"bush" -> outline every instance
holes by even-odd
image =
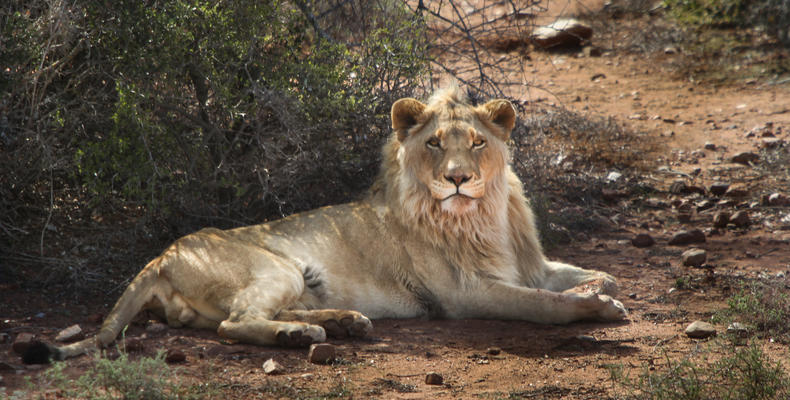
[[[44,372],[40,378],[44,387],[57,389],[61,397],[80,399],[126,399],[130,400],[139,399],[173,399],[180,398],[181,387],[169,381],[175,377],[173,372],[164,360],[165,352],[161,351],[153,358],[144,357],[134,361],[130,360],[125,352],[121,352],[119,358],[112,360],[97,356],[95,364],[75,380],[66,375],[65,370],[67,362],[57,362],[50,368]]]
[[[609,366],[612,379],[616,384],[625,388],[630,394],[629,398],[660,400],[694,400],[698,399],[747,400],[787,398],[790,393],[790,379],[781,365],[772,363],[755,343],[744,348],[736,349],[731,346],[723,349],[724,355],[717,360],[710,361],[706,358],[711,353],[703,352],[700,358],[688,358],[678,361],[667,358],[664,366],[655,368],[655,372],[647,367],[635,380],[629,376],[622,365]]]
[[[108,210],[141,209],[183,223],[186,215],[200,216],[185,230],[208,224],[229,225],[259,221],[342,200],[366,186],[375,174],[379,146],[389,131],[388,110],[393,99],[411,93],[428,66],[418,23],[400,2],[389,0],[366,2],[366,7],[378,7],[377,20],[366,22],[363,41],[353,44],[331,38],[313,24],[311,9],[300,9],[301,1],[251,1],[214,2],[201,0],[155,1],[120,0],[108,7],[105,1],[13,1],[0,7],[0,59],[5,60],[0,82],[0,187],[3,227],[24,229],[18,221],[39,217],[53,196],[52,188],[74,191],[93,205]],[[38,205],[32,210],[19,204]]]
[[[681,22],[694,25],[709,25],[719,27],[737,26],[742,27],[760,27],[776,38],[786,46],[790,46],[790,0],[664,0],[665,4],[671,9],[671,14]]]

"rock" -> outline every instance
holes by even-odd
[[[759,161],[759,155],[755,153],[749,152],[743,152],[739,153],[732,157],[731,161],[734,163],[742,164],[746,165],[750,165]]]
[[[704,146],[704,148],[705,150],[714,151],[718,148],[717,147],[714,143],[709,142],[706,142]]]
[[[743,198],[748,196],[750,192],[747,186],[740,184],[735,185],[731,186],[725,191],[724,195],[731,198]]]
[[[790,205],[790,197],[784,194],[780,193],[773,193],[769,195],[768,194],[765,204],[771,206],[785,206]]]
[[[779,148],[784,146],[785,142],[783,139],[775,138],[763,138],[761,144],[762,148],[768,149],[772,149]]]
[[[751,222],[748,212],[744,210],[739,210],[734,213],[730,218],[729,223],[731,223],[738,227],[744,228],[750,226]]]
[[[575,19],[559,19],[553,23],[534,30],[531,36],[531,40],[538,46],[545,49],[560,46],[577,46],[592,36],[593,32],[592,28],[583,24],[579,21]]]
[[[622,176],[622,174],[618,172],[614,171],[611,171],[607,176],[607,181],[614,182],[618,181]]]
[[[669,245],[680,246],[695,243],[702,243],[706,242],[706,238],[704,233],[700,229],[695,229],[690,231],[681,231],[677,233],[670,239],[668,243]]]
[[[651,235],[644,233],[640,233],[635,236],[631,241],[632,245],[638,248],[644,248],[652,246],[656,242]]]
[[[715,206],[715,203],[709,200],[703,200],[696,203],[696,210],[699,212],[709,209]]]
[[[714,326],[709,323],[702,321],[696,321],[691,324],[685,329],[685,333],[688,337],[698,339],[702,339],[711,337],[716,335],[716,330]]]
[[[280,364],[271,358],[264,362],[262,367],[265,374],[270,375],[280,374],[285,372],[285,368]]]
[[[22,354],[26,352],[36,341],[35,334],[23,332],[18,334],[15,339],[12,345],[12,350],[18,354]]]
[[[583,47],[583,54],[587,57],[599,57],[602,55],[602,51],[599,47],[593,46],[588,46],[590,45]]]
[[[697,267],[702,266],[706,262],[707,256],[706,251],[702,249],[692,248],[682,253],[682,262],[684,266]]]
[[[140,338],[134,337],[128,337],[124,339],[124,350],[129,353],[138,353],[143,351],[144,347],[143,342]]]
[[[742,324],[737,322],[732,322],[727,328],[726,332],[737,337],[742,338],[748,337],[749,333],[748,327]]]
[[[61,342],[72,342],[83,339],[85,336],[83,331],[79,325],[75,324],[59,332],[55,339],[56,341]]]
[[[318,364],[327,364],[331,362],[335,359],[336,355],[336,350],[335,346],[327,343],[317,343],[311,345],[309,349],[308,358],[311,363]]]
[[[730,185],[729,183],[720,182],[716,182],[709,187],[709,191],[714,195],[717,196],[721,196],[725,194],[728,189],[729,189]]]
[[[158,334],[166,332],[169,328],[167,324],[157,322],[153,322],[146,326],[145,331],[154,334]]]
[[[497,347],[491,347],[486,350],[486,354],[496,356],[500,354],[501,353],[501,349]]]
[[[730,213],[726,211],[722,210],[716,213],[713,218],[713,223],[714,227],[719,228],[726,228],[730,220]]]
[[[177,363],[181,363],[186,361],[186,355],[183,351],[176,349],[171,349],[167,351],[165,359],[166,363],[171,364]]]
[[[443,383],[443,376],[439,374],[434,372],[431,372],[427,374],[425,379],[425,383],[429,385],[442,385]]]

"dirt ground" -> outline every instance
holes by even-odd
[[[153,330],[141,324],[131,326],[125,336],[142,338],[142,349],[132,352],[133,356],[156,354],[157,349],[181,350],[187,359],[175,365],[180,381],[187,385],[205,384],[226,398],[328,397],[381,398],[491,398],[600,399],[621,397],[623,391],[611,382],[608,365],[621,365],[635,373],[665,364],[668,357],[679,360],[705,344],[705,340],[689,339],[683,331],[694,320],[709,320],[714,311],[726,307],[725,300],[734,292],[733,278],[766,276],[787,282],[790,271],[790,207],[763,206],[760,195],[776,192],[790,193],[788,181],[774,180],[750,166],[729,162],[732,156],[742,151],[760,152],[766,126],[778,140],[790,141],[790,87],[756,80],[719,86],[679,80],[663,66],[672,53],[649,57],[606,51],[599,57],[588,57],[574,51],[557,54],[533,52],[523,66],[531,81],[544,89],[528,89],[516,96],[531,103],[554,103],[581,112],[611,117],[637,131],[648,133],[662,144],[663,154],[645,154],[656,159],[657,169],[643,173],[642,179],[659,190],[641,197],[627,196],[609,202],[608,227],[548,253],[550,258],[608,272],[617,278],[621,289],[618,297],[631,313],[627,322],[617,323],[578,322],[567,326],[546,326],[523,322],[471,320],[456,321],[377,320],[370,336],[362,340],[331,340],[339,352],[337,361],[329,365],[310,364],[306,350],[267,348],[226,343],[212,332],[183,329]],[[0,331],[9,335],[0,341],[0,397],[24,388],[24,378],[38,376],[45,366],[24,366],[10,347],[16,334],[29,331],[50,342],[60,330],[76,322],[90,334],[100,327],[96,315],[108,311],[105,305],[72,307],[6,286],[0,313]],[[713,229],[712,217],[719,210],[746,209],[752,220],[749,227]],[[722,203],[706,189],[719,181],[745,185],[747,192],[733,201]],[[708,250],[708,269],[688,268],[681,265],[681,253],[691,246]],[[678,246],[666,244],[675,232],[697,228],[706,233],[706,243]],[[790,371],[788,346],[762,340],[767,355]],[[693,206],[689,222],[678,222],[678,206],[684,201],[695,204],[703,200],[714,202],[713,208],[699,211]],[[679,179],[705,189],[705,194],[672,193],[670,184]],[[644,249],[633,246],[631,240],[637,233],[649,233],[657,243]],[[269,357],[282,364],[284,371],[277,375],[265,375],[261,366]],[[86,368],[93,360],[85,356],[69,361],[69,372]],[[426,375],[434,371],[444,379],[439,385],[426,385]],[[694,283],[677,288],[678,277]],[[712,150],[705,149],[706,142],[716,147]],[[746,134],[758,126],[752,138]],[[43,392],[53,398],[56,392]]]

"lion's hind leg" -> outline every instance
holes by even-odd
[[[325,330],[328,336],[337,338],[352,337],[364,337],[372,328],[372,324],[370,320],[362,314],[356,311],[347,310],[325,309],[320,310],[282,310],[275,319],[283,321],[299,321],[322,326]]]

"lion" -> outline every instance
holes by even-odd
[[[615,279],[606,273],[547,260],[541,248],[532,213],[523,188],[510,163],[509,136],[516,122],[516,112],[509,100],[494,100],[478,106],[470,104],[459,87],[452,85],[435,93],[426,104],[410,97],[396,101],[391,108],[392,135],[383,147],[380,172],[369,191],[359,201],[317,209],[263,224],[227,230],[207,228],[180,238],[144,267],[121,296],[94,337],[59,347],[48,346],[52,358],[62,359],[97,350],[110,344],[141,309],[148,309],[161,316],[172,327],[208,328],[231,340],[258,345],[306,346],[333,337],[364,337],[372,328],[371,318],[423,318],[523,320],[546,324],[564,324],[579,320],[623,320],[628,314],[622,303],[611,297],[616,287]],[[588,283],[597,290],[578,290]]]

